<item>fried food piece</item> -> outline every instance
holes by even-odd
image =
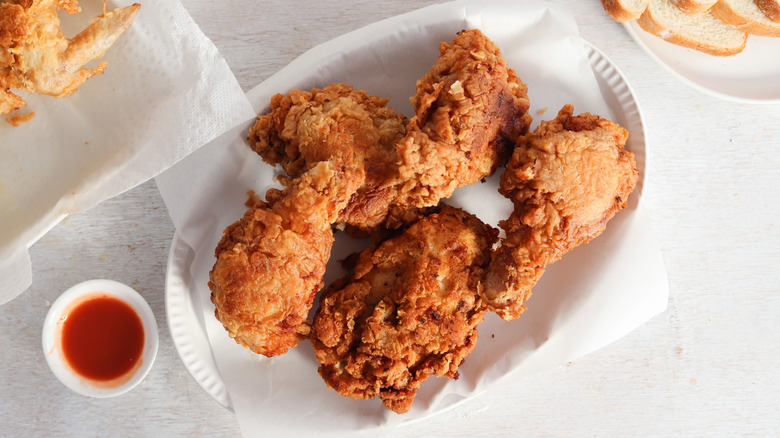
[[[335,160],[353,167],[363,169],[365,174],[364,182],[339,216],[338,222],[342,222],[364,229],[373,228],[383,221],[395,194],[393,186],[399,177],[394,143],[405,134],[406,118],[386,106],[388,101],[368,94],[345,84],[332,84],[322,89],[315,88],[310,91],[292,90],[287,96],[278,94],[272,98],[270,112],[259,116],[248,137],[249,146],[271,164],[280,164],[289,176],[296,177],[318,162]]]
[[[271,113],[259,117],[248,137],[250,146],[269,163],[280,164],[292,178],[284,191],[270,190],[266,195],[266,202],[259,203],[247,212],[243,219],[228,228],[216,251],[217,261],[211,273],[212,300],[216,306],[216,315],[236,341],[267,357],[283,354],[308,332],[307,315],[316,293],[323,285],[322,281],[333,241],[332,224],[338,221],[349,221],[372,226],[383,219],[388,210],[383,181],[396,181],[394,142],[403,135],[406,119],[385,106],[387,101],[342,84],[334,84],[328,87],[305,92],[294,90],[287,96],[278,95],[273,98]]]
[[[35,116],[35,112],[30,112],[23,115],[19,114],[13,115],[5,118],[8,123],[15,127],[27,122],[31,120]]]
[[[526,133],[531,122],[526,86],[507,65],[497,46],[477,29],[461,31],[451,43],[440,43],[441,55],[427,74],[418,80],[416,96],[412,100],[416,113],[407,126],[407,135],[398,143],[399,171],[404,184],[397,203],[422,207],[436,205],[440,199],[449,197],[457,187],[474,183],[492,174],[497,167],[505,163],[517,138]]]
[[[476,29],[460,32],[451,44],[442,43],[440,56],[430,71],[417,84],[417,95],[411,99],[417,114],[404,126],[406,119],[386,107],[386,100],[371,96],[344,84],[334,84],[307,92],[293,89],[288,96],[278,95],[272,99],[270,113],[259,117],[249,136],[249,143],[268,163],[281,165],[290,176],[296,176],[312,163],[344,156],[356,166],[364,167],[367,175],[366,183],[350,202],[338,221],[370,232],[388,218],[388,210],[392,210],[389,226],[401,226],[397,219],[409,215],[416,217],[417,208],[435,206],[441,198],[449,197],[455,188],[475,182],[493,173],[496,167],[504,164],[517,137],[527,132],[531,120],[526,86],[507,65],[496,45]],[[363,135],[365,139],[356,151],[344,148],[340,138],[346,132],[351,136]]]
[[[368,248],[361,253],[353,274],[324,292],[314,320],[311,340],[320,366],[319,372],[328,386],[345,396],[362,399],[379,397],[385,407],[400,414],[408,411],[422,382],[431,375],[458,378],[458,367],[475,346],[478,338],[476,327],[483,319],[486,309],[478,292],[482,289],[491,248],[498,238],[498,232],[474,216],[455,208],[443,206],[441,212],[423,218],[399,236]]]
[[[215,251],[217,260],[209,276],[212,302],[216,305],[215,316],[238,343],[261,355],[272,356],[283,354],[309,332],[307,317],[316,293],[323,287],[323,277],[334,239],[331,224],[360,185],[363,176],[361,172],[343,168],[335,168],[332,162],[323,162],[310,169],[283,191],[273,191],[266,196],[272,203],[260,201],[247,211],[241,219],[227,228]]]
[[[141,5],[135,4],[96,17],[88,27],[70,40],[64,36],[59,26],[58,9],[65,9],[70,15],[81,11],[76,0],[0,0],[0,114],[5,114],[25,106],[26,102],[19,96],[11,92],[13,88],[56,97],[63,97],[73,94],[83,82],[95,75],[103,74],[108,63],[103,62],[91,69],[83,68],[87,63],[103,56],[106,51],[132,23]]]
[[[586,113],[573,117],[573,107],[567,104],[554,120],[544,122],[532,133],[521,138],[501,178],[499,192],[514,202],[514,210],[510,217],[499,224],[507,234],[494,255],[489,268],[484,297],[489,307],[504,319],[516,319],[525,308],[523,302],[531,296],[531,290],[543,273],[547,265],[557,260],[569,250],[598,236],[605,228],[608,221],[625,205],[637,182],[638,174],[633,154],[624,148],[628,135],[627,131],[614,122]]]

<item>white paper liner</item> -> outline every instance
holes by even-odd
[[[0,305],[25,290],[31,283],[28,247],[67,215],[80,212],[146,181],[220,134],[256,115],[229,68],[213,44],[199,29],[179,1],[143,0],[133,24],[106,53],[101,60],[108,63],[105,74],[88,79],[75,94],[63,99],[20,92],[28,103],[22,112],[34,111],[36,115],[32,120],[17,127],[0,120],[0,261]],[[82,13],[73,16],[60,12],[62,27],[66,36],[71,37],[102,11],[102,1],[82,0]],[[107,4],[108,10],[132,4],[130,0],[121,0]]]
[[[665,309],[667,297],[666,275],[660,255],[640,204],[641,186],[633,194],[628,208],[618,214],[601,237],[575,250],[550,267],[528,303],[529,308],[517,321],[505,322],[491,314],[479,327],[480,342],[460,369],[460,379],[431,378],[424,383],[410,412],[401,416],[384,409],[378,401],[352,400],[328,389],[318,375],[311,347],[306,341],[282,357],[267,359],[236,344],[213,316],[213,305],[209,302],[208,273],[214,262],[213,252],[222,230],[243,215],[247,189],[262,193],[273,184],[274,171],[246,146],[245,137],[251,122],[218,138],[156,179],[180,238],[192,248],[195,256],[187,270],[191,277],[182,279],[201,308],[197,314],[207,334],[212,353],[245,436],[289,435],[295,433],[323,436],[355,436],[386,432],[388,428],[423,419],[485,390],[500,380],[515,380],[574,359],[614,341]],[[273,94],[295,88],[321,87],[333,82],[346,82],[380,96],[389,97],[391,107],[410,116],[412,111],[408,98],[414,94],[415,81],[429,69],[438,55],[438,42],[451,40],[460,29],[477,27],[497,43],[509,64],[528,85],[534,118],[550,120],[565,103],[573,103],[576,113],[589,111],[612,119],[615,115],[596,82],[573,18],[562,8],[547,2],[501,0],[476,2],[462,1],[433,6],[371,25],[314,48],[248,93],[257,112],[265,111]],[[460,189],[446,202],[463,207],[492,224],[508,216],[511,204],[497,193],[495,176],[486,183]],[[340,275],[336,261],[359,246],[338,234],[325,281]],[[644,149],[637,156],[640,169],[644,169]]]

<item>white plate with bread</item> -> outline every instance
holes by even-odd
[[[602,0],[608,13],[625,26],[630,36],[655,60],[690,86],[717,97],[744,103],[780,103],[780,0]],[[778,9],[778,15],[771,14],[775,5]]]

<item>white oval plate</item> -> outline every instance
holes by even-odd
[[[166,284],[166,308],[170,330],[176,348],[186,368],[199,385],[213,398],[225,408],[232,409],[230,399],[212,355],[212,351],[203,324],[198,302],[187,283],[191,277],[188,271],[195,255],[186,243],[176,234],[173,239],[168,261]],[[593,46],[586,42],[585,49],[605,102],[614,113],[617,122],[628,129],[630,133],[628,148],[635,154],[641,177],[640,186],[646,176],[645,163],[645,155],[646,145],[643,119],[632,90],[622,73],[618,69],[605,55]],[[641,192],[641,187],[637,187],[637,192]]]
[[[192,249],[175,233],[172,242],[167,265],[166,276],[165,299],[167,319],[174,345],[185,367],[197,383],[213,398],[222,406],[232,410],[230,399],[213,358],[212,352],[204,326],[200,322],[202,313],[199,309],[197,298],[192,296],[192,291],[188,286],[185,280],[191,278],[188,270],[194,256]]]
[[[76,284],[61,294],[50,308],[44,321],[42,337],[42,347],[46,360],[56,377],[70,389],[82,395],[99,398],[113,397],[131,390],[143,380],[151,368],[158,350],[158,327],[153,313],[148,304],[138,292],[126,285],[112,280],[96,279]],[[83,300],[105,295],[117,298],[133,308],[141,320],[144,330],[144,346],[140,364],[131,377],[125,381],[114,382],[119,386],[108,383],[90,381],[75,374],[65,361],[60,349],[61,343],[59,335],[64,318],[73,306]]]
[[[654,60],[688,85],[703,92],[720,98],[743,103],[780,103],[780,38],[749,36],[746,48],[739,54],[727,57],[714,56],[672,44],[643,30],[635,21],[623,23],[630,36]]]

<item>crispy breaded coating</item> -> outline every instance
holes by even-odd
[[[450,196],[457,187],[474,183],[490,175],[507,160],[518,136],[526,133],[531,122],[526,86],[507,65],[497,46],[477,29],[460,31],[452,43],[440,43],[441,55],[426,75],[417,81],[417,94],[412,100],[416,113],[407,126],[407,134],[398,144],[401,177],[404,185],[397,203],[419,206],[431,206]]]
[[[405,133],[406,118],[387,106],[388,100],[373,96],[345,84],[332,84],[322,89],[315,88],[310,91],[291,90],[288,95],[277,94],[272,99],[270,112],[259,116],[248,137],[250,147],[271,164],[280,164],[289,176],[296,177],[318,162],[335,160],[364,170],[366,179],[339,216],[338,222],[343,222],[365,230],[375,227],[383,221],[395,196],[394,186],[399,179],[395,144]]]
[[[107,65],[104,61],[93,68],[84,68],[87,63],[103,56],[106,51],[132,23],[140,7],[135,4],[95,17],[89,26],[71,39],[66,38],[60,28],[58,10],[62,9],[72,15],[81,11],[76,0],[0,0],[0,114],[9,113],[26,105],[25,101],[10,89],[18,89],[56,97],[63,97],[74,93],[86,80],[95,75],[103,74]]]
[[[372,232],[378,225],[398,226],[399,213],[392,215],[391,224],[384,223],[389,211],[415,212],[415,208],[435,206],[439,200],[450,196],[457,187],[476,182],[490,175],[507,160],[517,137],[527,132],[531,120],[526,86],[506,64],[497,46],[477,29],[461,31],[451,43],[441,43],[441,54],[427,74],[417,82],[416,95],[411,98],[416,115],[408,121],[385,106],[387,101],[343,84],[334,84],[308,92],[291,90],[289,96],[277,95],[272,99],[270,112],[259,117],[249,136],[249,143],[268,163],[281,165],[290,176],[295,176],[315,162],[341,157],[366,169],[366,182],[343,212],[339,221]],[[346,150],[337,139],[346,121],[362,128],[365,138],[362,149]]]
[[[628,198],[637,182],[638,174],[633,154],[624,148],[629,133],[616,123],[588,113],[574,116],[572,105],[566,105],[554,120],[544,122],[532,133],[521,138],[505,171],[501,176],[500,193],[513,201],[514,210],[510,217],[499,224],[506,231],[506,237],[494,255],[489,270],[484,297],[490,308],[505,319],[517,318],[526,307],[522,303],[530,297],[531,290],[543,273],[547,265],[557,260],[569,250],[598,236],[605,228],[607,223],[618,211],[626,206]]]
[[[324,292],[313,323],[312,341],[320,367],[319,372],[329,387],[346,396],[356,398],[380,398],[385,407],[400,414],[408,411],[422,382],[431,375],[457,378],[459,365],[475,346],[478,336],[476,327],[483,319],[486,309],[479,294],[482,288],[491,248],[498,238],[498,232],[475,217],[459,209],[443,206],[441,212],[424,217],[399,236],[367,249],[361,253],[352,275]]]
[[[309,332],[307,317],[316,293],[323,287],[323,277],[334,239],[331,224],[362,181],[362,174],[353,170],[333,168],[332,163],[324,162],[310,169],[283,191],[271,193],[272,204],[260,201],[247,211],[241,219],[227,228],[215,251],[217,260],[209,276],[212,302],[216,305],[215,314],[233,339],[255,352],[268,356],[283,354]]]

